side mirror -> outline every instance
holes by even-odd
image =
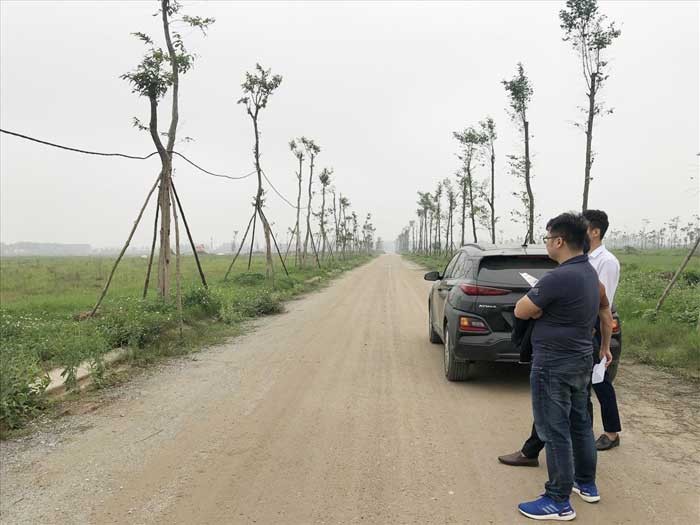
[[[440,271],[433,271],[426,273],[424,276],[424,280],[429,281],[436,281],[441,280],[441,276],[439,272]]]

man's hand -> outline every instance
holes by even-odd
[[[613,357],[611,352],[609,346],[605,347],[601,347],[600,350],[599,355],[601,362],[604,357],[607,358],[606,367],[606,369],[610,366],[613,360]]]

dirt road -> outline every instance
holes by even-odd
[[[420,269],[394,255],[385,255],[347,274],[325,290],[289,304],[287,313],[259,321],[255,330],[227,344],[170,363],[106,394],[113,399],[95,406],[92,412],[61,418],[58,430],[40,432],[27,439],[2,444],[1,523],[259,524],[370,523],[374,524],[437,523],[511,524],[529,522],[515,511],[517,502],[540,495],[547,469],[515,468],[499,465],[495,457],[519,447],[531,423],[527,372],[516,366],[480,366],[472,383],[448,383],[442,373],[442,348],[427,342],[426,303],[428,286]],[[603,500],[596,506],[573,499],[580,523],[698,523],[700,517],[700,405],[697,389],[642,366],[623,366],[618,376],[624,431],[621,448],[600,455],[598,480]]]

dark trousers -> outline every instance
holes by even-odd
[[[591,356],[582,358],[573,360],[564,367],[553,368],[533,366],[531,370],[531,388],[534,420],[537,433],[544,441],[547,458],[548,480],[545,484],[545,494],[556,501],[566,501],[571,493],[574,481],[583,484],[595,482],[597,456],[588,405],[590,397],[589,393],[590,375],[592,364]]]
[[[621,431],[621,426],[615,391],[611,378],[608,372],[606,371],[603,382],[592,385],[600,404],[603,427],[606,432],[616,433]]]
[[[535,423],[533,422],[530,435],[522,447],[521,451],[523,455],[529,458],[537,458],[541,450],[545,448],[545,443],[540,438],[536,429]],[[587,410],[591,423],[593,416],[593,407],[590,396],[590,388],[587,403]]]
[[[619,345],[611,348],[615,350],[613,357],[613,362],[608,368],[604,376],[604,380],[600,383],[593,385],[593,389],[600,404],[603,427],[606,432],[621,432],[621,426],[615,390],[613,384],[620,358]],[[594,359],[597,364],[599,361],[599,353],[596,339],[594,341]]]
[[[616,374],[620,356],[618,351],[613,356],[614,362],[606,371],[603,382],[591,386],[592,387],[600,404],[603,427],[606,432],[621,432],[621,425],[615,391],[613,381]],[[525,442],[521,450],[524,456],[535,459],[546,445],[540,438],[533,423],[530,436]],[[589,396],[588,405],[588,410],[590,417],[592,423],[593,420],[593,406]],[[594,339],[594,351],[595,363],[599,362],[598,356],[599,352]]]

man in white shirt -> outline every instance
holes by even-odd
[[[608,301],[612,306],[620,275],[620,264],[616,257],[606,249],[602,242],[609,225],[607,214],[599,210],[587,210],[583,214],[589,222],[588,234],[590,241],[589,262],[597,272],[600,281],[604,284]],[[592,385],[600,404],[604,433],[596,440],[596,449],[601,450],[608,450],[620,445],[619,433],[621,428],[615,390],[612,383],[616,373],[619,360],[619,353],[613,356],[613,363],[608,367],[603,382]],[[619,351],[619,345],[614,349]]]

